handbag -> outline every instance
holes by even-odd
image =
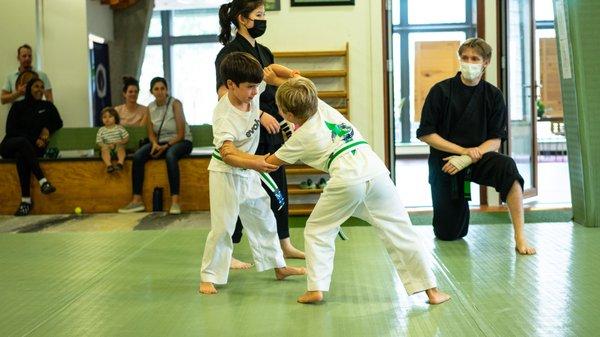
[[[157,139],[159,139],[162,128],[163,125],[168,111],[169,106],[171,103],[172,99],[173,98],[169,97],[164,115],[163,116],[157,135]],[[139,148],[143,147],[145,145],[150,143],[150,141],[149,137],[146,137],[139,140]]]

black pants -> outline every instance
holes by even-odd
[[[283,195],[286,204],[280,209],[276,199],[268,188],[262,183],[263,187],[271,199],[271,209],[273,212],[276,219],[279,240],[289,238],[289,219],[287,181],[284,165],[279,168],[279,169],[269,174],[279,188]],[[266,130],[261,125],[261,140],[255,153],[255,154],[260,155],[270,153],[272,154],[280,148],[283,143],[281,133],[273,134],[275,135],[266,134]],[[241,241],[243,225],[238,217],[235,230],[232,236],[233,243],[238,243]]]
[[[164,152],[161,157],[166,159],[168,177],[171,195],[179,195],[180,178],[178,161],[183,157],[190,154],[193,148],[193,143],[188,140],[184,140],[173,145]],[[143,183],[145,168],[145,164],[151,157],[150,152],[153,145],[149,143],[144,145],[135,152],[133,157],[132,174],[132,192],[136,195],[141,195],[143,188]]]
[[[31,197],[30,185],[31,173],[39,180],[45,177],[39,164],[38,157],[43,155],[45,149],[41,149],[37,147],[24,137],[14,137],[10,138],[5,138],[0,145],[0,154],[3,158],[16,160],[16,165],[20,182],[21,192],[22,197]]]
[[[454,240],[459,239],[467,235],[470,215],[468,203],[464,196],[463,189],[465,180],[481,185],[494,187],[500,194],[501,201],[505,201],[509,192],[516,180],[523,187],[524,181],[518,171],[514,160],[507,156],[494,152],[487,152],[479,161],[453,176],[442,172],[441,169],[445,162],[438,156],[429,156],[429,179],[433,203],[433,226],[436,237],[442,240]]]

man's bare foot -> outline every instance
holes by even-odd
[[[536,254],[536,251],[534,247],[528,245],[526,239],[519,239],[515,238],[516,244],[515,249],[519,254],[524,255],[532,255]]]
[[[253,264],[241,261],[233,257],[232,257],[230,265],[230,269],[250,269],[253,265]]]
[[[305,304],[316,303],[321,302],[323,299],[323,292],[321,291],[307,291],[306,293],[302,295],[297,298],[297,302]]]
[[[198,292],[202,294],[214,294],[218,293],[218,292],[213,283],[209,282],[201,282],[198,289]]]
[[[301,275],[305,275],[306,273],[306,269],[302,267],[297,267],[285,266],[287,267],[279,268],[274,268],[277,280],[282,280],[289,276]]]
[[[292,245],[289,236],[288,238],[280,240],[280,244],[284,257],[284,258],[301,259],[305,259],[305,253],[299,250]]]
[[[429,304],[435,305],[436,304],[440,304],[450,300],[451,296],[441,291],[436,288],[431,288],[426,290],[425,289],[426,295],[427,295],[429,300]]]

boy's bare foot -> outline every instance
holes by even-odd
[[[233,257],[232,257],[230,265],[230,269],[250,269],[253,265],[253,264],[241,261]]]
[[[322,302],[323,298],[323,292],[321,291],[307,291],[307,292],[299,297],[298,296],[297,302],[305,304]]]
[[[214,294],[218,293],[218,292],[213,283],[209,282],[201,282],[198,289],[198,292],[202,294]]]
[[[299,250],[292,245],[289,236],[288,238],[280,240],[280,245],[285,259],[286,258],[301,259],[305,259],[305,253]]]
[[[282,280],[289,276],[301,275],[305,275],[306,273],[306,269],[302,267],[297,267],[285,266],[287,267],[279,268],[274,268],[277,280]]]
[[[516,244],[515,249],[519,254],[524,255],[532,255],[536,254],[536,251],[534,247],[528,245],[526,239],[522,238],[515,238],[515,240]]]
[[[451,296],[441,291],[436,288],[431,288],[426,290],[425,289],[426,295],[427,295],[429,300],[429,304],[435,305],[436,304],[440,304],[450,300]]]

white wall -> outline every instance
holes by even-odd
[[[349,66],[350,70],[349,77],[350,118],[381,158],[384,158],[384,141],[383,81],[381,4],[380,0],[356,1],[356,6],[302,7],[290,7],[290,2],[283,0],[281,4],[281,11],[267,11],[268,26],[267,33],[259,39],[260,43],[266,45],[273,51],[285,51],[340,50],[345,48],[345,43],[349,41]]]
[[[90,126],[89,95],[89,79],[90,69],[89,62],[86,1],[61,0],[44,1],[43,12],[43,48],[44,70],[48,75],[52,84],[54,100],[66,127]]]
[[[15,0],[2,3],[0,13],[0,31],[2,31],[2,43],[0,43],[0,84],[3,88],[7,75],[15,71],[19,65],[17,59],[17,48],[22,44],[26,43],[32,46],[36,51],[35,17],[35,1],[18,1]],[[0,105],[0,139],[4,138],[7,115],[10,105]]]

